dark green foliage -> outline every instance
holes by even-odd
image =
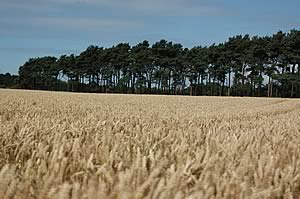
[[[0,74],[0,88],[18,88],[19,84],[18,86],[18,76],[16,75],[12,75],[9,73],[5,73],[7,74]]]
[[[7,75],[0,75],[0,84],[3,88],[19,84],[21,88],[49,90],[60,90],[80,92],[142,93],[165,94],[201,95],[236,96],[257,96],[280,97],[300,97],[300,31],[294,29],[288,33],[279,32],[270,37],[254,37],[238,35],[230,38],[224,43],[207,47],[198,46],[190,49],[185,48],[181,45],[162,39],[151,46],[147,40],[131,47],[128,43],[121,43],[110,48],[104,48],[96,46],[90,46],[84,51],[78,55],[63,55],[59,59],[52,57],[30,58],[19,70],[19,77]]]

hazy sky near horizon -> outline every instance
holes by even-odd
[[[0,0],[0,73],[8,72],[17,74],[19,66],[23,64],[28,58],[49,55],[58,57],[63,54],[78,54],[90,45],[109,47],[120,42],[127,42],[134,45],[146,39],[152,43],[161,39],[165,39],[180,43],[187,47],[223,42],[233,35],[242,34],[258,35],[262,36],[271,35],[279,30],[287,31],[300,28],[300,14],[299,10],[300,0],[254,0],[250,1],[236,0],[119,0]]]

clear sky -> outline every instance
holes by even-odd
[[[262,35],[271,35],[279,30],[287,31],[294,28],[300,30],[300,0],[294,0],[178,0],[0,0],[0,73],[10,72],[16,74],[19,66],[23,64],[28,58],[48,55],[57,56],[64,54],[77,54],[90,45],[109,47],[120,42],[129,42],[132,46],[145,39],[152,43],[161,39],[165,39],[180,43],[187,47],[192,47],[198,45],[208,45],[225,41],[228,37],[239,34]]]

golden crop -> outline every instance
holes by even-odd
[[[250,98],[204,97],[87,94],[32,91],[0,90],[0,198],[79,198],[118,198],[123,199],[156,198],[194,199],[199,198],[300,198],[300,100],[284,99]]]

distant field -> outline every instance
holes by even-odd
[[[0,90],[0,198],[120,198],[124,199],[147,198],[191,198],[300,198],[300,100],[284,99],[207,97],[89,94],[11,90]]]

